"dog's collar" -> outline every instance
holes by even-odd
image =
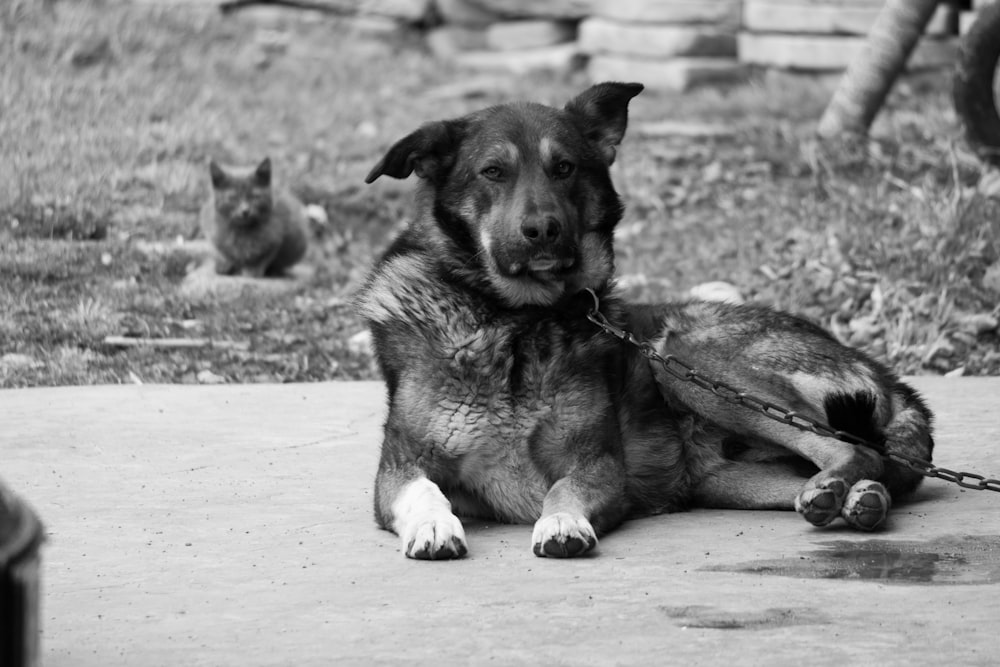
[[[588,313],[588,318],[595,317],[600,314],[600,300],[596,292],[591,288],[586,288],[580,292],[581,294],[586,293],[592,298],[592,305]]]
[[[590,288],[586,288],[579,294],[588,293],[592,301],[592,304],[586,315],[587,319],[608,334],[621,340],[635,344],[641,348],[649,345],[648,344],[637,340],[632,333],[611,323],[600,310],[601,302],[596,292]]]

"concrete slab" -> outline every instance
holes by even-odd
[[[738,53],[735,27],[708,25],[682,25],[647,23],[638,24],[622,22],[596,17],[583,20],[578,26],[578,39],[580,51],[591,54],[622,54],[654,59],[664,59],[676,57],[735,57]]]
[[[852,61],[860,56],[866,48],[866,38],[862,36],[820,35],[798,35],[775,33],[759,33],[741,32],[738,37],[739,60],[745,64],[801,70],[832,71],[846,69]],[[914,71],[930,68],[951,66],[957,59],[958,42],[953,39],[925,39],[918,43],[907,64],[907,70]]]
[[[592,8],[591,15],[625,22],[682,24],[699,23],[736,27],[740,26],[741,0],[672,0],[665,2],[661,0],[592,0]]]
[[[542,48],[573,41],[576,36],[576,25],[572,22],[553,20],[534,19],[528,20],[498,21],[485,29],[488,48],[500,51],[516,51],[525,49]]]
[[[745,0],[743,4],[743,14],[742,29],[751,32],[773,32],[866,35],[882,9],[883,2],[855,3],[845,3],[839,0],[823,0],[805,3],[800,0]],[[956,18],[956,7],[942,2],[923,31],[925,35],[953,35]]]
[[[190,386],[114,386],[0,391],[0,474],[45,520],[49,535],[43,554],[42,646],[45,667],[288,665],[493,664],[604,665],[624,664],[755,665],[925,664],[942,656],[955,665],[996,664],[1000,603],[1000,493],[968,490],[929,479],[913,501],[896,509],[888,531],[874,535],[809,527],[793,513],[696,511],[635,521],[603,539],[594,557],[565,562],[531,556],[529,526],[470,525],[470,557],[458,562],[420,562],[403,559],[394,535],[375,529],[371,516],[371,489],[383,412],[383,388],[374,382],[300,385]],[[915,378],[938,415],[938,463],[949,468],[1000,476],[1000,378]]]
[[[456,54],[452,60],[458,66],[476,70],[493,71],[504,71],[516,74],[522,74],[538,70],[549,70],[567,72],[575,69],[580,56],[580,51],[575,41],[554,46],[524,49],[513,51],[493,51],[489,50],[469,51]]]
[[[678,57],[659,60],[615,54],[599,54],[591,57],[587,65],[587,77],[594,83],[605,81],[641,81],[648,89],[683,92],[699,86],[710,85],[729,85],[744,82],[750,73],[748,66],[734,58],[700,57]]]

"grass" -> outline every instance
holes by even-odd
[[[364,187],[363,176],[389,144],[425,120],[458,114],[513,97],[560,104],[587,85],[582,75],[490,76],[477,95],[447,95],[446,88],[471,76],[430,60],[413,33],[368,34],[347,23],[294,21],[278,24],[184,7],[174,9],[119,2],[18,0],[0,7],[0,262],[0,387],[129,382],[196,382],[208,376],[239,382],[376,378],[371,358],[348,343],[363,327],[346,304],[377,253],[408,214],[410,183],[383,182]],[[758,76],[749,85],[679,95],[644,93],[632,103],[633,124],[613,173],[629,207],[619,233],[619,272],[629,296],[644,300],[676,297],[705,280],[731,281],[747,298],[796,311],[830,328],[844,341],[866,349],[902,373],[999,373],[1000,203],[988,195],[986,174],[962,143],[943,72],[900,81],[874,129],[866,160],[829,159],[813,145],[812,131],[836,80],[771,73]],[[197,211],[208,191],[207,159],[254,164],[269,154],[279,176],[307,202],[324,207],[331,222],[314,228],[310,276],[289,295],[247,294],[242,299],[187,299],[179,286],[199,260],[193,251]],[[103,344],[107,335],[207,338],[248,343],[248,349],[118,349]],[[642,137],[642,123],[666,119],[714,123],[731,133],[716,138]]]

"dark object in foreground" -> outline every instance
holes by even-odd
[[[955,109],[964,126],[966,139],[975,153],[985,162],[1000,167],[1000,116],[997,109],[996,69],[1000,61],[1000,2],[981,7],[978,17],[969,32],[962,38],[954,80],[953,95]]]
[[[32,511],[0,484],[0,664],[4,667],[30,667],[40,664],[39,637],[40,569],[40,547],[44,539],[42,524]]]

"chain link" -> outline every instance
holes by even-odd
[[[1000,479],[991,479],[975,473],[955,471],[939,467],[926,460],[897,452],[885,452],[883,446],[873,443],[842,430],[837,430],[822,422],[770,402],[722,381],[702,374],[690,365],[673,355],[660,355],[648,341],[641,341],[633,333],[610,323],[600,311],[600,302],[595,292],[586,289],[595,302],[587,315],[588,319],[608,334],[634,346],[648,359],[659,364],[670,374],[677,378],[706,390],[729,403],[745,407],[778,422],[825,437],[839,440],[857,446],[865,446],[881,453],[884,458],[894,461],[924,476],[941,479],[969,489],[1000,492]]]

